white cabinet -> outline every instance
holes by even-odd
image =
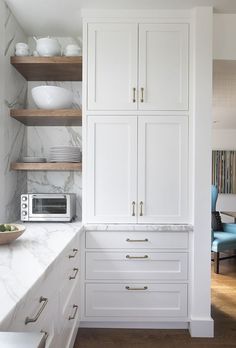
[[[88,116],[88,139],[87,188],[86,213],[88,222],[140,222],[183,223],[188,221],[188,118],[183,116],[170,116],[166,117],[158,116]]]
[[[170,24],[161,23],[157,24],[139,24],[139,91],[140,95],[139,100],[139,110],[188,110],[188,24],[178,23],[180,24]]]
[[[125,317],[138,317],[144,321],[152,317],[156,318],[160,316],[163,320],[166,317],[176,318],[177,317],[187,317],[187,284],[152,284],[148,283],[122,284],[86,284],[86,317],[109,317],[109,320],[114,321],[113,317],[125,319]]]
[[[85,258],[84,301],[83,320],[89,322],[115,322],[114,327],[119,327],[118,322],[126,322],[135,323],[140,322],[145,326],[144,322],[186,320],[188,316],[188,248],[188,231],[168,231],[162,232],[157,230],[150,231],[85,231]]]
[[[160,23],[156,24],[132,23],[88,23],[87,82],[88,86],[87,105],[88,110],[170,110],[188,110],[188,23]]]
[[[187,117],[170,116],[168,117],[142,116],[138,122],[138,196],[139,212],[138,221],[144,223],[163,222],[182,223],[187,222],[188,216],[188,121]]]
[[[90,116],[88,120],[88,145],[87,182],[87,204],[86,208],[87,218],[89,222],[135,222],[136,218],[134,209],[137,196],[137,117],[118,117],[114,116],[108,117],[94,117]]]
[[[109,23],[97,23],[88,25],[88,67],[87,71],[88,83],[88,110],[135,110],[137,107],[137,98],[135,89],[137,89],[137,65],[138,59],[137,55],[138,45],[137,38],[138,28],[137,24]]]

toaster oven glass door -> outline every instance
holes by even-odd
[[[48,197],[50,196],[41,197],[36,195],[32,197],[31,206],[31,212],[32,216],[55,216],[61,215],[63,216],[67,214],[68,207],[67,206],[67,200],[66,196],[58,196]]]

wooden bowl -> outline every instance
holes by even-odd
[[[15,231],[0,232],[0,245],[7,244],[11,243],[23,234],[25,230],[25,226],[16,224],[8,224],[12,226],[12,225],[16,227],[18,229]]]

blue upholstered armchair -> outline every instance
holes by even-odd
[[[220,258],[220,252],[223,252],[231,250],[236,250],[236,224],[234,223],[223,223],[222,226],[222,230],[212,231],[212,250],[214,253],[214,269],[215,273],[219,273],[219,261],[221,260],[230,258],[235,256],[229,256]],[[211,211],[214,212],[216,211],[216,204],[218,196],[218,190],[216,186],[212,185],[211,202]]]

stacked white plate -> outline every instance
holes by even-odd
[[[81,154],[80,147],[76,146],[54,146],[50,148],[49,162],[63,162],[76,163],[81,162]]]

